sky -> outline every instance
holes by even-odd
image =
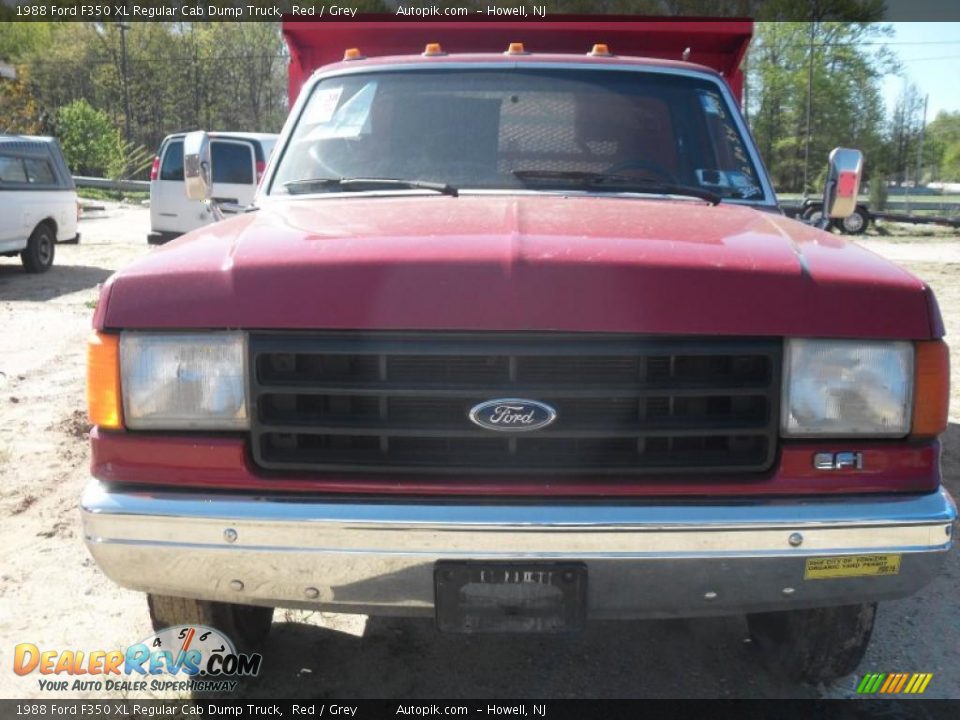
[[[904,86],[906,78],[916,84],[922,94],[929,94],[927,118],[928,122],[934,119],[939,111],[960,111],[960,22],[894,22],[893,26],[896,36],[890,39],[891,47],[900,58],[904,70],[901,76],[891,75],[886,77],[883,85],[884,97],[888,112],[891,112]],[[944,0],[951,3],[957,0]]]

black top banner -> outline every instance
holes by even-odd
[[[533,720],[588,720],[595,718],[606,720],[831,720],[835,718],[857,720],[952,720],[960,715],[960,701],[787,701],[551,700],[325,700],[255,700],[235,701],[213,700],[92,700],[29,701],[0,700],[0,718],[126,718],[131,719],[222,717],[238,720],[281,718],[368,720],[384,718],[422,718],[445,717],[500,718],[518,717]]]
[[[394,20],[398,22],[522,20],[530,21],[587,19],[587,15],[608,15],[612,17],[662,17],[695,19],[744,17],[769,21],[960,21],[960,3],[953,0],[790,0],[717,0],[708,3],[678,0],[623,0],[613,3],[603,0],[348,0],[341,2],[311,0],[278,0],[274,2],[243,0],[0,0],[0,21],[73,21],[184,22],[217,21],[262,22],[287,20],[335,22],[357,20]]]

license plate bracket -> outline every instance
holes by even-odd
[[[579,631],[585,623],[587,599],[587,569],[584,563],[568,562],[527,562],[438,561],[434,571],[436,621],[439,631],[454,633],[564,633]]]

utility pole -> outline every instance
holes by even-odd
[[[925,131],[929,94],[927,94],[924,101],[923,120],[920,129],[917,152],[917,166],[915,180],[915,188],[919,187],[921,181],[922,169],[922,156],[925,138]]]
[[[127,55],[125,35],[131,27],[121,21],[118,26],[120,32],[121,42],[121,63],[124,101],[125,129],[125,139],[128,143],[131,137],[130,128],[130,108],[129,99],[128,76]]]
[[[911,195],[917,191],[920,185],[922,164],[922,154],[924,142],[927,111],[929,95],[927,94],[924,101],[923,118],[919,130],[919,135],[917,145],[916,172],[914,180],[914,187],[912,193],[908,191],[905,195],[905,210],[908,215],[911,211]],[[907,161],[905,158],[904,169],[904,186],[908,177]]]
[[[194,117],[197,127],[202,127],[203,125],[200,121],[200,110],[201,106],[200,97],[200,78],[197,33],[197,27],[195,22],[190,22],[190,36],[192,41],[193,57],[193,83],[194,91]]]
[[[803,196],[807,198],[808,186],[809,155],[811,132],[812,98],[813,90],[814,64],[815,39],[817,23],[814,19],[810,24],[808,75],[808,82],[806,104],[806,123],[804,149],[803,180]]]

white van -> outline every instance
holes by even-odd
[[[203,203],[187,199],[183,179],[183,132],[166,136],[151,169],[150,198],[151,230],[147,237],[150,244],[162,244],[194,229],[213,222],[214,218]],[[246,205],[252,202],[261,176],[278,137],[274,134],[231,132],[210,132],[214,197],[221,202]]]
[[[79,235],[77,230],[79,210],[75,185],[57,140],[53,138],[15,135],[0,135],[0,255],[10,257],[19,255],[26,271],[30,273],[43,273],[53,265],[56,242],[79,242]]]

